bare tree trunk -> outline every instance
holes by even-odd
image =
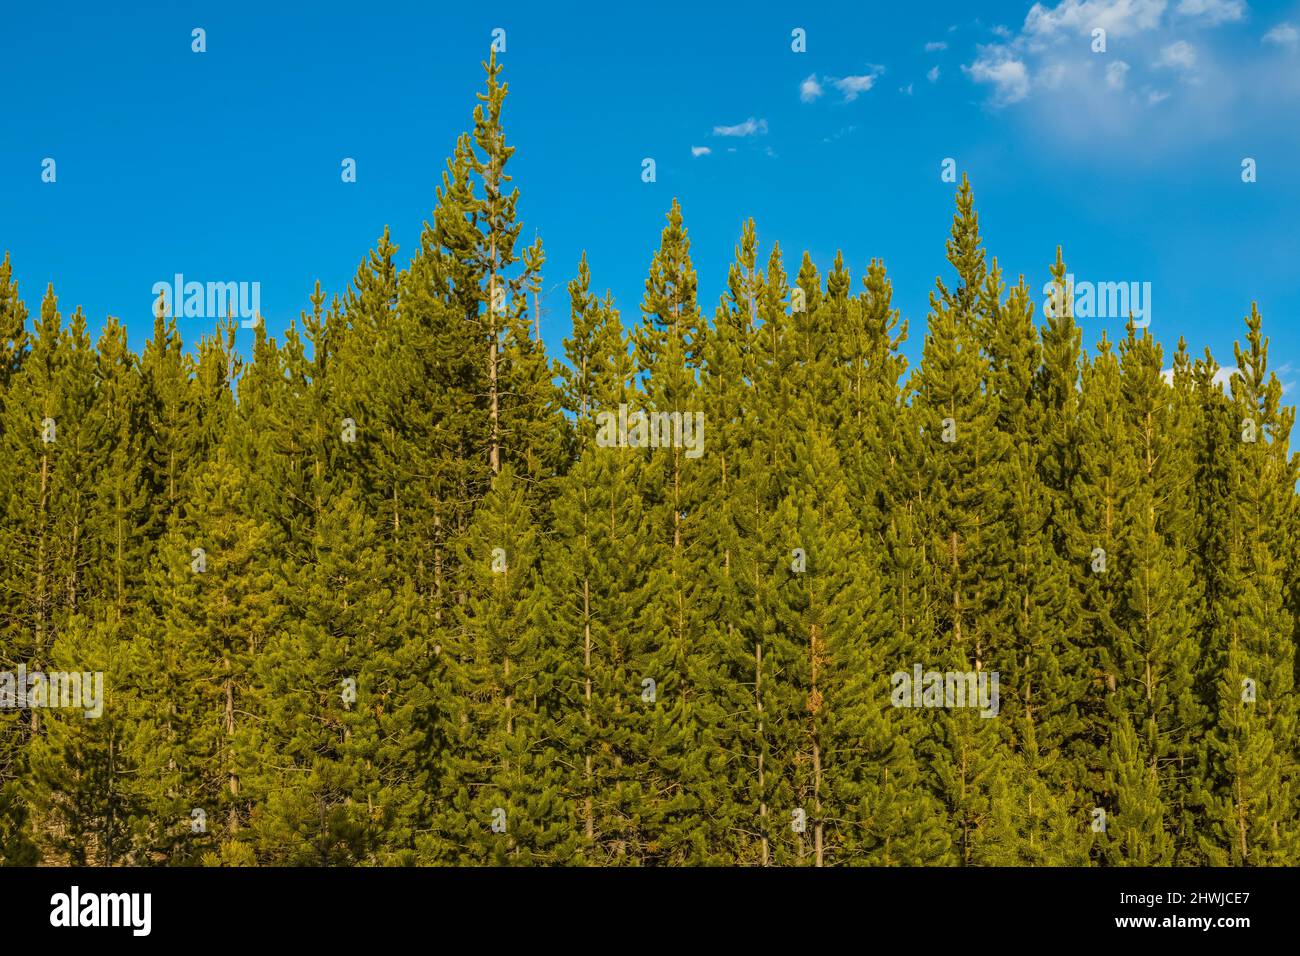
[[[818,719],[821,703],[818,687],[818,659],[820,651],[817,625],[813,625],[810,632],[811,680],[811,702],[813,707],[812,728],[813,756],[813,783],[815,824],[814,835],[815,866],[820,867],[824,865],[824,835],[821,804],[820,800],[822,771],[821,764],[821,751],[819,739]]]
[[[50,466],[48,453],[42,453],[37,519],[38,531],[35,622],[36,640],[34,655],[37,664],[42,663],[47,639],[47,614],[48,610],[46,560],[46,518],[49,496]],[[40,730],[39,709],[34,707],[30,709],[30,725],[33,736]]]
[[[760,798],[761,852],[761,864],[766,867],[770,861],[767,831],[767,807],[765,799],[765,776],[764,758],[762,743],[764,727],[762,697],[762,642],[758,641],[755,648],[755,665],[756,669],[755,692],[757,712],[759,716],[758,725],[759,748],[757,769]]]
[[[585,721],[589,731],[591,726],[592,687],[591,670],[591,656],[592,644],[591,635],[589,578],[583,577],[583,609],[584,621]],[[593,781],[593,763],[589,744],[585,762],[587,794],[585,801],[585,824],[586,836],[589,841],[594,839],[594,826],[592,789]]]
[[[491,240],[489,270],[489,301],[488,306],[490,339],[489,358],[490,411],[491,431],[490,464],[493,475],[500,474],[499,396],[498,381],[498,338],[496,304],[497,293],[496,282],[496,239],[494,235]]]
[[[226,730],[228,738],[228,745],[233,752],[234,721],[234,693],[233,678],[228,678],[225,682],[226,710]],[[232,752],[227,759],[231,761],[228,773],[229,790],[232,798],[237,798],[239,793],[239,780],[234,765]],[[231,833],[238,829],[238,819],[237,808],[232,804],[228,817]]]

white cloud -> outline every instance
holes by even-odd
[[[940,77],[940,70],[938,66],[934,66],[926,73],[927,80],[932,83],[937,82]]]
[[[1226,22],[1234,22],[1242,19],[1245,12],[1245,3],[1241,0],[1181,0],[1176,11],[1185,17],[1200,19],[1211,25],[1216,25]]]
[[[909,83],[906,87],[900,87],[899,92],[909,96],[913,94],[913,84]]]
[[[706,146],[691,146],[691,152],[692,156],[697,158],[702,156],[706,156],[711,153],[711,149]]]
[[[876,80],[884,71],[884,67],[870,66],[871,72],[866,74],[848,76],[839,78],[827,78],[830,83],[842,94],[844,102],[853,102],[859,95],[872,89]]]
[[[1167,68],[1187,71],[1195,67],[1196,59],[1196,50],[1185,41],[1180,40],[1161,49],[1160,54],[1154,65],[1158,68]]]
[[[836,88],[843,94],[845,101],[854,101],[861,93],[869,91],[873,87],[875,80],[874,76],[868,74],[840,78],[833,81]]]
[[[926,52],[937,52],[946,50],[948,48],[948,44],[943,41],[935,41],[933,42],[927,42],[924,47]]]
[[[1026,99],[1034,89],[1078,92],[1088,87],[1099,91],[1096,73],[1101,67],[1093,64],[1075,38],[1090,36],[1094,29],[1103,28],[1112,38],[1136,35],[1159,28],[1169,0],[1060,0],[1055,3],[1035,2],[1029,11],[1019,33],[997,28],[993,31],[1003,41],[979,46],[975,61],[962,69],[974,82],[989,84],[993,89],[991,105],[1003,106]]]
[[[1288,46],[1295,46],[1300,39],[1300,33],[1294,25],[1284,22],[1274,27],[1264,35],[1262,42]]]
[[[822,96],[824,91],[815,74],[812,74],[804,79],[800,85],[800,97],[801,101],[806,103],[814,101]]]
[[[1181,0],[1024,0],[1029,13],[1010,39],[997,39],[985,25],[976,24],[986,38],[962,62],[963,74],[992,109],[1016,103],[1016,120],[1050,132],[1053,148],[1102,152],[1120,142],[1149,160],[1193,144],[1236,141],[1272,116],[1291,115],[1300,104],[1300,73],[1277,61],[1300,58],[1300,21],[1295,14],[1261,16],[1262,5],[1243,2],[1240,22],[1222,20],[1236,9],[1233,0],[1190,3],[1180,13]],[[1096,27],[1108,30],[1108,53],[1100,56],[1091,51],[1090,34]],[[1237,33],[1253,18],[1260,22],[1247,39]],[[1264,44],[1252,57],[1248,46],[1263,40]]]
[[[1095,28],[1105,29],[1110,36],[1118,37],[1129,36],[1156,28],[1167,5],[1166,0],[1063,0],[1053,8],[1036,2],[1026,17],[1023,33],[1034,36],[1049,37],[1060,32],[1088,34]]]
[[[989,108],[999,109],[1014,104],[1020,118],[1057,132],[1056,144],[1086,145],[1122,138],[1148,156],[1165,152],[1173,145],[1222,139],[1230,130],[1237,134],[1263,114],[1280,115],[1300,104],[1300,74],[1277,61],[1300,56],[1300,22],[1294,15],[1268,17],[1246,43],[1258,42],[1270,27],[1276,28],[1254,58],[1240,49],[1240,30],[1251,18],[1262,19],[1248,0],[1025,0],[1026,17],[1007,40],[991,36],[987,25],[976,24],[986,40],[962,61],[962,71]],[[1109,53],[1100,56],[1091,51],[1091,32],[1098,28],[1107,30]],[[1150,136],[1154,122],[1162,133]]]
[[[1029,92],[1030,84],[1027,67],[1021,59],[1005,58],[1005,54],[999,50],[985,48],[971,66],[963,68],[975,82],[992,84],[994,88],[994,104],[999,106],[1014,103],[1025,99]]]
[[[731,126],[714,126],[712,135],[728,137],[747,137],[757,135],[766,134],[768,130],[767,120],[750,117],[742,123]]]
[[[1054,62],[1042,68],[1037,75],[1036,85],[1048,89],[1058,89],[1066,76],[1066,68],[1064,64],[1059,62]]]

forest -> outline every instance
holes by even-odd
[[[1034,281],[1011,284],[981,240],[971,183],[963,177],[916,364],[884,264],[793,262],[743,222],[720,302],[700,302],[684,210],[673,201],[635,308],[600,293],[584,256],[568,286],[572,329],[560,356],[548,355],[536,332],[544,248],[523,243],[503,118],[507,90],[493,58],[471,124],[446,164],[418,247],[403,268],[386,228],[341,294],[316,290],[280,341],[231,317],[189,344],[161,307],[139,355],[115,317],[94,337],[81,309],[62,315],[52,285],[30,315],[7,253],[0,272],[0,673],[102,676],[102,708],[0,703],[0,861],[15,866],[1272,866],[1300,864],[1296,674],[1300,533],[1291,425],[1258,310],[1251,304],[1230,367],[1128,321],[1124,336],[1083,345],[1060,248],[1045,258],[1060,307],[1036,316]],[[999,696],[961,707],[954,683]]]

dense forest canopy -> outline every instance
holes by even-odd
[[[881,261],[856,278],[839,256],[823,275],[805,253],[795,270],[745,222],[712,320],[699,300],[683,209],[673,203],[633,323],[596,290],[584,257],[569,285],[572,331],[557,362],[534,336],[543,249],[522,243],[502,114],[506,91],[494,59],[469,132],[458,139],[416,253],[402,269],[386,229],[340,298],[317,290],[280,342],[259,326],[247,358],[235,352],[235,319],[188,349],[162,310],[140,355],[113,318],[93,342],[83,312],[61,315],[52,287],[30,317],[7,255],[0,271],[0,672],[0,856],[6,864],[1271,865],[1300,863],[1295,677],[1300,550],[1292,424],[1253,306],[1225,386],[1214,358],[1165,349],[1138,323],[1088,349],[1068,306],[1037,316],[1031,282],[1009,284],[981,242],[971,185],[963,179],[917,367],[899,352],[907,334]],[[101,713],[56,704],[57,674],[101,675]],[[1058,249],[1049,276],[1067,304],[1066,266]]]

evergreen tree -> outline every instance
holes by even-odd
[[[1281,385],[1268,371],[1267,348],[1257,308],[1247,319],[1247,347],[1235,346],[1238,371],[1233,375],[1229,410],[1241,433],[1227,468],[1229,495],[1221,504],[1229,513],[1218,598],[1224,605],[1211,635],[1210,651],[1218,671],[1214,689],[1212,729],[1207,739],[1206,810],[1209,827],[1200,836],[1200,845],[1213,865],[1268,865],[1293,860],[1300,840],[1292,805],[1296,774],[1295,647],[1286,611],[1286,588],[1280,569],[1285,547],[1283,533],[1286,502],[1294,493],[1296,470],[1284,450],[1294,419],[1294,410],[1280,408]]]
[[[575,821],[582,838],[582,860],[595,865],[636,863],[646,837],[637,818],[643,792],[637,773],[645,754],[640,728],[643,709],[641,675],[636,665],[644,651],[636,626],[639,610],[636,591],[647,570],[639,553],[645,532],[644,517],[636,492],[636,465],[631,450],[597,443],[597,416],[616,416],[631,394],[632,365],[627,342],[609,296],[599,301],[590,291],[590,272],[584,255],[577,278],[569,284],[573,333],[565,342],[567,364],[561,375],[566,411],[572,416],[577,460],[562,479],[551,511],[552,535],[544,550],[544,577],[554,601],[555,628],[571,680],[560,683],[562,715],[557,728],[572,763],[568,785]]]
[[[458,863],[533,864],[567,862],[577,852],[576,806],[565,800],[567,774],[552,744],[557,724],[563,722],[564,687],[572,685],[577,668],[554,639],[550,594],[539,568],[542,546],[535,522],[527,507],[524,486],[508,464],[494,481],[493,489],[477,513],[462,546],[461,562],[467,577],[467,597],[441,651],[450,661],[439,699],[449,718],[446,765],[434,828],[439,843],[430,850]]]
[[[7,251],[0,265],[0,401],[1,403],[11,381],[21,368],[28,344],[27,315],[25,306],[19,295],[18,285],[13,276],[9,255]]]
[[[223,450],[193,478],[195,494],[158,546],[148,580],[161,616],[139,627],[136,652],[143,696],[153,704],[148,716],[140,715],[150,742],[146,792],[152,852],[167,862],[196,862],[208,854],[220,855],[241,840],[241,832],[248,824],[252,805],[242,781],[237,743],[246,722],[263,719],[254,666],[259,654],[279,628],[284,609],[276,599],[274,566],[279,540],[273,526],[246,513],[244,477]]]
[[[281,865],[354,865],[413,860],[416,831],[428,813],[421,755],[430,745],[433,722],[428,675],[433,672],[433,652],[415,593],[384,556],[375,522],[364,513],[356,494],[348,490],[330,502],[318,522],[303,565],[285,568],[276,592],[286,611],[284,626],[272,634],[253,664],[262,720],[247,726],[238,741],[240,776],[252,805],[250,838],[259,860]]]
[[[1189,812],[1197,746],[1191,729],[1203,723],[1202,709],[1194,689],[1200,651],[1195,638],[1196,582],[1192,574],[1187,547],[1192,517],[1187,508],[1188,498],[1178,492],[1192,471],[1184,423],[1174,419],[1169,386],[1163,379],[1161,351],[1145,330],[1139,339],[1130,320],[1127,339],[1120,345],[1121,397],[1137,469],[1137,482],[1121,520],[1126,528],[1120,564],[1124,576],[1122,624],[1112,649],[1118,685],[1110,703],[1128,714],[1138,732],[1144,758],[1156,771],[1167,812],[1166,826],[1175,834],[1176,853],[1188,853],[1194,843]]]
[[[982,386],[986,367],[979,345],[985,319],[980,310],[987,274],[969,182],[962,180],[947,254],[959,280],[951,291],[940,279],[931,298],[931,315],[920,366],[915,373],[913,409],[924,438],[923,457],[914,464],[927,476],[921,499],[922,525],[927,531],[928,572],[934,604],[935,643],[930,646],[937,659],[921,662],[925,670],[965,672],[1006,671],[1012,660],[1007,636],[994,624],[997,598],[985,582],[1004,561],[1003,541],[997,519],[1008,510],[997,470],[1008,454],[1006,435],[997,427],[997,404]],[[961,711],[951,714],[940,711],[934,724],[936,743],[932,758],[933,783],[947,806],[959,860],[972,863],[988,815],[989,787],[1001,770],[999,736],[990,722]]]
[[[696,300],[697,283],[680,206],[674,202],[650,268],[642,304],[643,319],[633,336],[636,371],[643,379],[643,392],[638,395],[636,427],[643,437],[637,481],[646,521],[645,554],[638,560],[649,570],[637,599],[641,613],[636,623],[642,642],[636,665],[652,689],[637,730],[645,756],[638,770],[644,797],[640,811],[647,838],[637,851],[643,863],[672,864],[706,859],[709,842],[701,806],[712,798],[706,791],[714,784],[709,765],[718,755],[708,735],[711,723],[700,687],[703,678],[702,627],[693,594],[697,573],[691,549],[698,533],[697,459],[686,458],[687,449],[665,433],[663,422],[700,413],[697,377],[705,329]],[[650,446],[650,427],[659,429],[660,448]],[[707,443],[707,430],[698,438]]]

